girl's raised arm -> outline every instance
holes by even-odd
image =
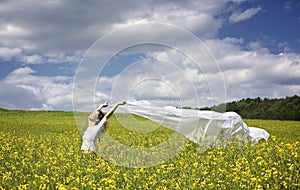
[[[112,115],[119,105],[123,105],[127,103],[124,101],[119,101],[112,109],[107,112],[105,116],[107,120],[108,119],[109,119],[111,115]]]

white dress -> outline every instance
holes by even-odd
[[[85,131],[83,135],[83,144],[82,142],[81,150],[86,150],[96,152],[96,147],[95,142],[96,144],[97,139],[101,134],[105,133],[105,131],[104,126],[107,121],[107,119],[104,115],[103,119],[96,125],[94,126],[89,125],[89,126]]]

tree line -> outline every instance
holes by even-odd
[[[300,121],[300,96],[295,95],[291,97],[279,98],[270,99],[266,98],[262,99],[260,97],[254,98],[248,98],[237,101],[230,102],[225,104],[222,104],[208,108],[202,108],[199,110],[217,110],[221,107],[226,107],[226,111],[232,111],[236,112],[244,118],[251,119],[263,119],[286,120],[295,120]]]

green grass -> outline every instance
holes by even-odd
[[[292,121],[252,120],[244,120],[249,126],[260,127],[265,129],[272,135],[268,143],[261,142],[253,146],[246,145],[241,147],[230,145],[225,148],[219,147],[210,148],[204,153],[199,153],[199,146],[191,142],[183,141],[183,137],[170,130],[160,127],[149,121],[136,116],[126,115],[119,115],[112,117],[109,123],[108,135],[121,144],[137,149],[157,147],[175,136],[176,141],[185,143],[180,152],[171,158],[151,167],[135,168],[121,166],[106,160],[100,156],[94,155],[82,155],[80,149],[82,141],[72,112],[24,111],[12,111],[0,109],[0,137],[1,141],[0,154],[0,189],[93,189],[97,188],[110,189],[299,189],[299,156],[300,150],[299,146],[300,122]],[[143,162],[152,163],[153,159],[165,155],[154,152],[148,155],[146,151],[144,155],[129,155],[117,145],[113,145],[102,143],[102,148],[115,155],[121,157],[125,155],[130,156],[138,162],[139,156],[145,159],[150,158]],[[87,117],[87,113],[81,113],[83,118]]]

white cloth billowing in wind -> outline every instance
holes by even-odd
[[[268,132],[263,129],[251,127],[248,127],[237,113],[233,112],[228,112],[222,113],[211,111],[204,111],[188,109],[181,109],[171,106],[156,106],[147,101],[127,101],[126,105],[127,107],[126,113],[127,112],[147,118],[160,125],[173,130],[183,135],[187,138],[200,145],[212,145],[219,142],[235,139],[236,140],[249,140],[254,143],[255,143],[261,139],[265,139],[267,141],[270,136]]]

